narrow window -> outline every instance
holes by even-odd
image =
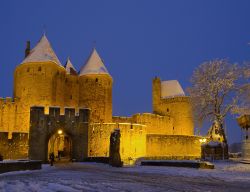
[[[38,69],[38,71],[41,71],[41,65]]]
[[[98,82],[98,78],[96,78],[95,82]]]
[[[27,72],[31,71],[30,70],[30,68],[27,68]]]

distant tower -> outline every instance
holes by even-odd
[[[66,63],[64,67],[65,67],[66,71],[65,84],[64,99],[65,107],[71,107],[78,108],[79,96],[79,87],[78,74],[75,68],[69,58],[68,58]]]
[[[112,122],[112,83],[113,81],[111,76],[105,66],[102,60],[94,48],[86,63],[81,69],[79,75],[79,107],[86,107],[91,109],[91,122]]]
[[[78,75],[76,70],[71,61],[70,60],[69,56],[68,58],[64,67],[65,67],[67,74],[74,75]]]
[[[152,101],[153,103],[153,113],[161,115],[169,115],[174,119],[173,126],[173,130],[175,134],[180,135],[193,135],[194,133],[194,125],[193,120],[192,109],[190,101],[190,97],[186,96],[179,83],[177,80],[163,81],[159,80],[161,79],[157,77],[153,79]]]

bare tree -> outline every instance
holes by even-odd
[[[242,68],[242,72],[244,79],[242,83],[242,85],[240,89],[238,94],[239,96],[239,105],[237,106],[233,109],[233,113],[235,113],[241,115],[250,114],[250,63],[246,63]]]
[[[227,114],[233,110],[238,104],[238,93],[240,89],[240,79],[242,76],[242,70],[237,64],[233,64],[229,63],[226,59],[216,60],[209,61],[202,64],[195,70],[191,78],[191,86],[187,89],[192,101],[196,123],[198,122],[201,126],[206,119],[212,122],[217,122],[220,126],[220,133],[223,137],[225,143],[227,144],[227,140],[225,134],[223,126],[224,120]]]

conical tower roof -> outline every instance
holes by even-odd
[[[79,73],[80,77],[81,75],[92,74],[109,74],[108,70],[106,68],[102,60],[97,52],[95,48],[94,48],[86,63],[81,69]]]
[[[77,72],[70,60],[70,58],[68,58],[66,63],[64,67],[65,67],[67,74],[69,74],[76,75],[77,73]]]
[[[161,97],[164,98],[179,96],[185,96],[185,94],[181,86],[177,80],[169,80],[165,81],[162,81],[161,84]]]
[[[35,62],[41,62],[50,61],[54,62],[59,65],[61,65],[61,64],[58,58],[52,48],[50,44],[50,43],[45,35],[43,35],[39,42],[37,44],[30,52],[28,56],[24,59],[22,63]]]

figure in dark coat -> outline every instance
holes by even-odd
[[[51,152],[49,156],[50,164],[52,167],[55,159],[55,157],[53,151],[52,154]]]

